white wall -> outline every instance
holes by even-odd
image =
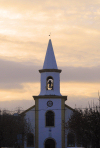
[[[61,99],[43,99],[39,99],[39,134],[38,132],[39,136],[39,148],[44,148],[44,143],[46,139],[50,137],[54,139],[55,139],[56,143],[57,143],[56,148],[61,148],[61,140],[62,142],[61,135]],[[55,114],[55,127],[51,127],[51,132],[49,132],[49,130],[50,128],[45,126],[45,114],[47,110],[52,110]],[[51,100],[53,102],[53,106],[52,107],[48,107],[47,105],[47,101],[48,101]]]
[[[60,92],[60,75],[59,77],[60,74],[56,72],[45,72],[41,73],[41,90],[40,95],[61,95]],[[46,90],[46,80],[48,76],[52,76],[54,80],[54,86],[53,90]]]

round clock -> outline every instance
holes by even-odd
[[[47,104],[48,108],[49,107],[53,106],[53,102],[52,101],[48,101]]]

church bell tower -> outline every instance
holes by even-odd
[[[50,38],[48,45],[46,54],[43,66],[43,69],[39,70],[39,71],[41,75],[41,90],[39,95],[37,96],[33,96],[35,101],[35,148],[65,148],[65,134],[64,130],[65,112],[65,101],[67,100],[67,96],[62,96],[60,92],[60,75],[61,71],[62,70],[58,69],[54,53],[51,40]]]
[[[60,91],[60,77],[61,69],[60,71],[57,67],[56,60],[54,54],[51,40],[49,40],[48,46],[46,54],[44,63],[43,68],[44,69],[38,71],[41,73],[41,90],[40,95],[56,95],[61,96]]]

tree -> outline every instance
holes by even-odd
[[[3,111],[2,115],[0,115],[0,148],[1,146],[4,147],[10,147],[18,145],[18,141],[20,145],[21,143],[22,145],[22,141],[25,140],[26,140],[26,136],[28,132],[29,133],[32,129],[30,123],[27,122],[24,118],[24,117],[18,114],[16,114],[12,115],[12,114],[6,111]]]
[[[83,112],[81,109],[76,109],[73,113],[70,119],[66,124],[65,126],[67,130],[73,132],[75,134],[76,140],[77,145],[81,146],[81,145],[86,147],[88,148],[90,146],[93,148],[99,148],[100,146],[100,114],[97,110],[90,108],[89,109],[85,109]]]

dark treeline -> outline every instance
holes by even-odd
[[[66,124],[67,125],[65,125],[68,130],[69,131],[73,133],[74,133],[75,137],[75,141],[77,144],[77,145],[86,147],[87,148],[100,148],[100,113],[97,109],[97,108],[93,107],[95,108],[91,108],[87,109],[87,108],[83,110],[81,109],[75,109],[70,119]]]
[[[22,145],[22,141],[25,140],[27,133],[31,131],[29,130],[32,130],[29,122],[27,122],[21,114],[17,114],[20,112],[13,114],[12,114],[9,112],[5,110],[0,114],[0,147],[17,147],[18,145]]]

